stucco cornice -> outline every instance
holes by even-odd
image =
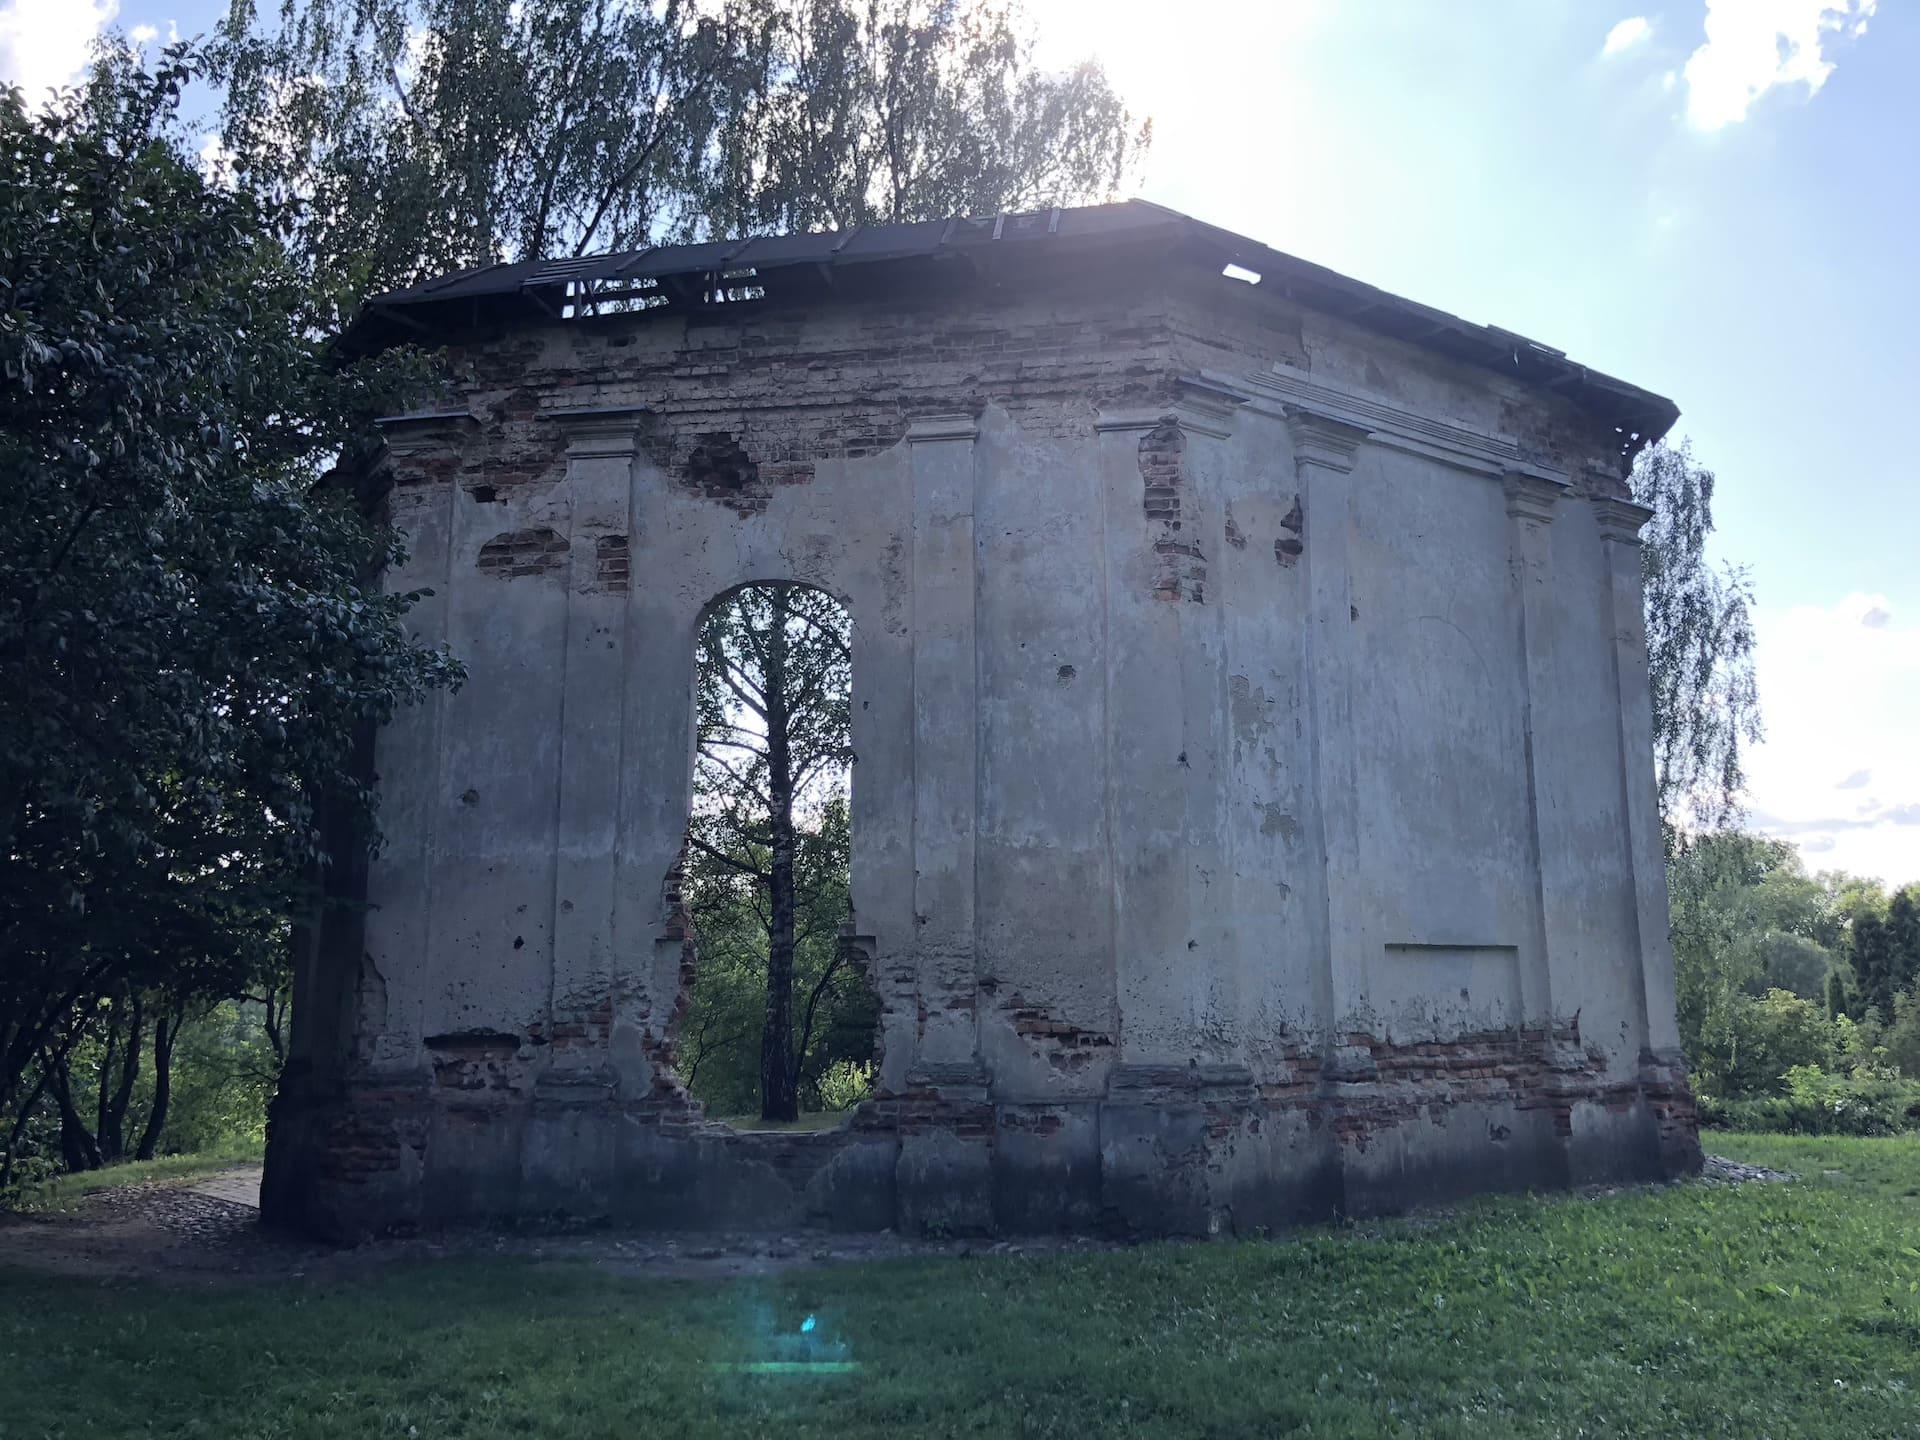
[[[389,453],[397,458],[408,458],[422,453],[455,447],[479,430],[479,421],[463,407],[412,412],[380,417],[374,422]]]
[[[962,412],[921,417],[909,424],[904,439],[910,444],[946,441],[977,440],[979,429],[977,418],[969,413]]]
[[[1509,516],[1548,524],[1553,519],[1557,501],[1572,488],[1568,481],[1550,472],[1531,469],[1513,469],[1502,476]]]
[[[1293,442],[1296,466],[1316,465],[1331,471],[1345,473],[1352,470],[1356,462],[1360,444],[1370,437],[1370,429],[1301,405],[1283,406],[1284,419]]]
[[[622,458],[631,456],[637,451],[640,428],[651,412],[645,406],[608,406],[550,410],[543,417],[559,426],[566,440],[569,459]]]
[[[1640,543],[1642,529],[1655,513],[1652,509],[1629,500],[1614,498],[1601,498],[1590,501],[1602,540],[1635,545]]]
[[[1303,410],[1367,430],[1372,443],[1412,452],[1495,478],[1521,464],[1520,446],[1511,438],[1422,414],[1379,394],[1276,363],[1268,370],[1238,376],[1202,370],[1201,379],[1242,396],[1248,410],[1285,419],[1295,410]]]
[[[1177,382],[1177,394],[1167,404],[1152,406],[1100,410],[1095,422],[1096,432],[1150,431],[1169,421],[1178,424],[1184,433],[1225,440],[1233,434],[1233,420],[1244,398],[1222,385],[1193,377],[1182,377]]]

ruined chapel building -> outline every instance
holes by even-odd
[[[466,686],[402,714],[375,743],[387,843],[301,950],[294,1056],[274,1111],[265,1196],[269,1217],[332,1235],[403,1225],[573,1218],[631,1225],[1240,1233],[1299,1219],[1386,1210],[1465,1191],[1671,1176],[1699,1163],[1675,1010],[1653,767],[1632,455],[1673,424],[1673,405],[1512,333],[1468,324],[1160,208],[1137,203],[487,267],[374,300],[346,343],[446,345],[455,382],[439,404],[385,421],[387,505],[411,548],[391,587],[431,590],[412,623],[466,660]],[[674,891],[690,796],[695,627],[708,605],[745,582],[802,582],[842,599],[854,625],[853,945],[880,999],[878,1092],[837,1131],[742,1134],[705,1117],[675,1072],[676,1028],[698,953]]]

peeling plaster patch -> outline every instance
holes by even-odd
[[[599,536],[596,546],[596,564],[595,589],[609,593],[627,593],[630,585],[629,558],[629,540],[625,533]]]
[[[1302,538],[1304,527],[1303,507],[1300,498],[1296,494],[1292,507],[1280,523],[1287,533],[1276,539],[1275,546],[1276,558],[1283,567],[1291,567],[1304,550]]]
[[[1263,687],[1255,687],[1245,675],[1233,675],[1229,681],[1230,714],[1236,739],[1251,741],[1256,739],[1271,727],[1276,703]]]
[[[757,485],[760,479],[759,468],[737,440],[723,432],[712,432],[701,436],[689,454],[685,472],[688,483],[710,495],[740,494]]]
[[[1277,802],[1264,802],[1259,806],[1262,818],[1261,831],[1263,835],[1279,835],[1286,844],[1293,845],[1300,835],[1300,827],[1296,819]]]
[[[540,527],[500,533],[481,548],[475,567],[482,574],[501,579],[535,576],[560,570],[565,566],[569,548],[569,542],[550,527]]]
[[[1225,527],[1225,538],[1228,544],[1237,549],[1244,549],[1247,543],[1247,537],[1239,527],[1229,505],[1226,510]]]
[[[517,1089],[525,1066],[517,1061],[522,1042],[518,1035],[490,1030],[469,1030],[425,1037],[423,1043],[432,1060],[434,1085],[440,1088],[472,1091]]]
[[[1139,444],[1139,466],[1143,481],[1143,512],[1149,523],[1159,529],[1152,548],[1158,560],[1153,589],[1154,598],[1169,602],[1183,599],[1204,604],[1205,557],[1197,545],[1182,536],[1182,512],[1181,491],[1184,483],[1183,458],[1187,440],[1177,419],[1168,415],[1143,436]]]

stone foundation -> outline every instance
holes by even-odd
[[[993,1101],[976,1076],[920,1076],[909,1091],[868,1101],[830,1132],[747,1132],[709,1121],[682,1092],[626,1101],[604,1093],[449,1096],[425,1074],[319,1094],[290,1077],[274,1107],[264,1212],[268,1221],[339,1240],[441,1226],[599,1224],[648,1229],[892,1229],[926,1235],[1094,1231],[1127,1237],[1245,1235],[1342,1216],[1384,1215],[1473,1193],[1671,1179],[1699,1171],[1701,1157],[1683,1063],[1646,1055],[1638,1081],[1611,1082],[1570,1030],[1488,1033],[1444,1043],[1393,1045],[1347,1035],[1336,1080],[1316,1055],[1302,1055],[1288,1074],[1262,1084],[1241,1066],[1117,1068],[1102,1099],[1056,1102]]]

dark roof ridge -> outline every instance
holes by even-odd
[[[1678,409],[1664,397],[1580,365],[1558,349],[1495,326],[1474,324],[1147,200],[860,227],[845,230],[656,246],[606,254],[494,264],[434,278],[371,298],[342,338],[343,350],[358,354],[435,330],[434,324],[504,307],[556,318],[585,301],[588,306],[697,308],[718,301],[725,282],[762,286],[785,271],[830,279],[841,267],[924,262],[1017,250],[1160,240],[1210,266],[1242,266],[1300,303],[1381,333],[1532,385],[1557,391],[1619,429],[1626,451],[1661,438],[1678,418]]]

